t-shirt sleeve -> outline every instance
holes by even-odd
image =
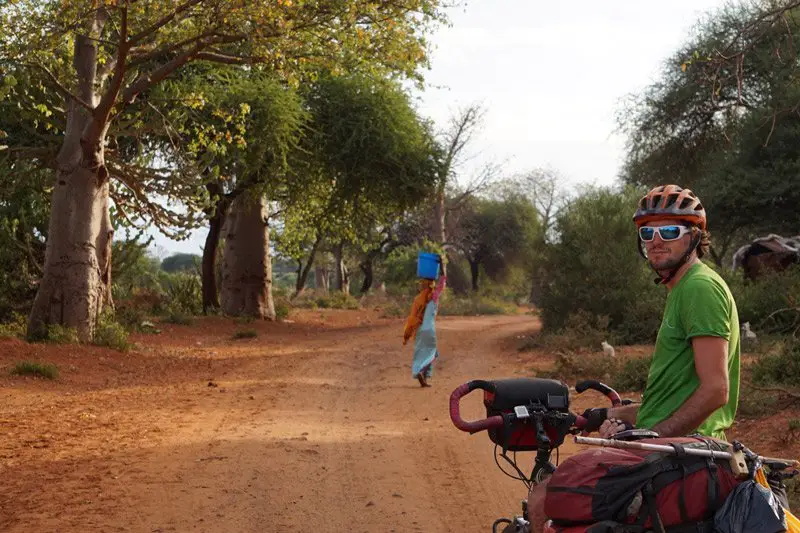
[[[691,338],[699,336],[712,336],[729,338],[731,331],[731,302],[728,293],[719,283],[707,278],[687,279],[687,285],[683,288],[681,312],[681,322],[687,338]]]

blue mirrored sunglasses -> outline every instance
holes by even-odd
[[[682,225],[667,225],[665,226],[644,226],[639,228],[639,236],[642,241],[648,242],[653,240],[657,231],[662,241],[673,241],[679,239],[692,230]]]

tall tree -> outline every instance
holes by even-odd
[[[203,170],[208,199],[205,209],[209,228],[203,252],[203,308],[205,312],[219,307],[216,261],[223,228],[229,211],[239,196],[248,194],[254,197],[267,195],[271,202],[287,197],[287,188],[303,188],[306,175],[291,168],[290,159],[295,158],[309,116],[297,91],[281,82],[272,75],[229,68],[201,69],[168,86],[164,93],[174,96],[181,94],[204,94],[203,104],[186,110],[179,110],[169,116],[171,123],[177,125],[185,149],[194,156],[196,166]],[[251,222],[258,225],[250,230],[256,234],[263,229],[256,216],[242,216],[236,221],[239,225]],[[256,242],[266,245],[269,240],[261,238]],[[269,250],[262,250],[257,254],[266,255]]]
[[[458,226],[453,236],[454,245],[468,261],[470,268],[472,291],[478,291],[480,286],[480,271],[485,271],[490,278],[496,280],[501,280],[511,267],[528,263],[541,230],[538,216],[532,205],[522,197],[510,196],[500,200],[472,199],[460,217]]]
[[[710,225],[715,235],[712,255],[720,265],[736,241],[756,232],[794,231],[799,223],[796,206],[800,199],[795,148],[800,130],[800,120],[796,112],[800,98],[796,43],[800,37],[800,3],[792,1],[728,5],[703,20],[695,33],[667,62],[660,79],[631,101],[620,116],[621,124],[628,134],[629,144],[624,179],[631,183],[650,185],[671,182],[691,187],[701,197],[710,216]]]
[[[225,245],[223,253],[222,284],[222,308],[226,315],[233,316],[245,315],[263,319],[274,320],[276,316],[272,294],[272,269],[269,248],[269,233],[266,198],[262,195],[243,194],[236,198],[225,226]]]
[[[194,60],[233,64],[262,64],[292,80],[321,63],[349,66],[372,60],[376,65],[413,76],[424,57],[424,32],[441,17],[436,0],[401,0],[389,3],[368,1],[346,2],[315,1],[173,0],[79,0],[67,3],[51,0],[42,2],[14,2],[0,7],[0,64],[12,64],[40,71],[61,95],[66,112],[66,124],[57,160],[58,169],[53,196],[44,273],[30,317],[29,334],[41,336],[49,323],[59,323],[76,328],[82,340],[91,338],[98,318],[108,298],[113,230],[110,218],[110,174],[105,157],[110,128],[123,110],[141,95]]]
[[[494,164],[488,164],[477,173],[469,178],[469,183],[459,185],[456,180],[463,171],[463,165],[468,157],[468,147],[483,123],[485,111],[476,103],[462,109],[451,117],[447,128],[441,132],[438,139],[437,166],[437,184],[433,197],[432,239],[442,245],[448,244],[447,233],[447,217],[448,213],[460,208],[469,197],[484,188],[497,175],[499,168]]]
[[[278,242],[283,252],[300,261],[297,292],[303,288],[315,255],[326,240],[336,256],[337,288],[344,291],[346,278],[342,260],[346,246],[364,247],[371,229],[386,222],[411,206],[420,203],[430,194],[436,178],[432,139],[425,122],[417,115],[406,92],[394,81],[362,75],[324,76],[307,89],[306,98],[312,118],[309,135],[304,138],[303,148],[309,156],[308,172],[317,180],[296,192],[302,195],[302,201],[290,203]],[[300,259],[305,251],[307,259]]]

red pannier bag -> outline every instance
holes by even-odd
[[[636,442],[673,446],[677,455],[644,450],[603,447],[590,448],[565,460],[551,477],[547,485],[544,509],[546,516],[552,520],[555,531],[566,533],[598,533],[652,531],[661,532],[706,531],[710,520],[739,482],[731,471],[728,459],[713,459],[685,454],[685,450],[691,448],[730,451],[731,446],[727,442],[701,437],[643,439]]]

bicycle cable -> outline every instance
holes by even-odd
[[[516,452],[514,452],[514,460],[512,461],[505,453],[499,454],[497,452],[499,445],[495,444],[494,457],[497,466],[504,474],[512,479],[522,481],[530,491],[531,482],[516,464]],[[516,471],[518,475],[515,476],[504,469],[502,465],[499,463],[498,456],[503,457]]]

